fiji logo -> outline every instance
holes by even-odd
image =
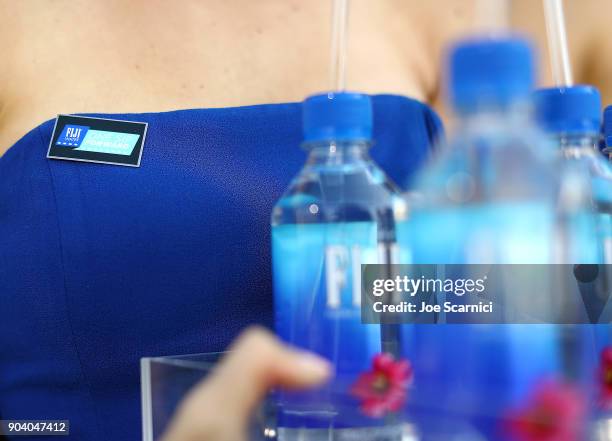
[[[70,147],[74,148],[79,147],[90,127],[85,126],[75,125],[66,125],[62,131],[59,137],[56,142],[56,145],[61,146]]]

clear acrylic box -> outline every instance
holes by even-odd
[[[176,356],[146,357],[141,359],[141,385],[143,441],[156,441],[160,439],[171,419],[179,404],[192,387],[207,376],[222,354],[217,353]]]
[[[283,420],[288,414],[286,404],[290,402],[295,415],[296,404],[303,398],[300,394],[272,391],[253,414],[248,432],[248,441],[270,440],[289,441],[350,441],[357,440],[386,441],[432,441],[454,439],[465,441],[506,440],[515,439],[508,432],[504,434],[508,415],[500,414],[482,406],[474,406],[474,400],[478,397],[493,405],[504,391],[491,384],[487,391],[464,390],[462,394],[454,394],[451,400],[443,400],[430,385],[419,383],[418,379],[410,386],[406,405],[397,411],[380,419],[364,425],[359,405],[348,391],[347,386],[353,378],[335,378],[330,384],[314,392],[322,405],[313,411],[312,407],[306,412],[296,412],[306,425],[284,424]],[[223,353],[199,354],[142,358],[141,364],[142,419],[143,441],[159,441],[183,398],[189,393],[190,389],[212,372]],[[612,441],[612,420],[609,413],[596,415],[591,414],[582,420],[579,439],[586,441]],[[563,389],[546,391],[545,396],[563,396]],[[529,403],[528,395],[524,400],[523,407]],[[312,396],[306,395],[307,401],[312,400]],[[534,408],[527,407],[529,415]],[[564,423],[561,419],[558,423],[562,427]]]
[[[331,417],[328,409],[309,414],[307,419],[317,427],[278,427],[277,417],[283,410],[283,398],[295,399],[292,393],[287,394],[271,391],[266,400],[263,401],[252,417],[248,435],[248,441],[268,440],[335,441],[371,440],[376,441],[416,441],[422,439],[409,421],[409,417],[403,409],[391,416],[374,422],[370,427],[361,427],[356,430],[349,427],[358,416],[358,405],[336,405]],[[141,359],[142,428],[144,441],[160,441],[182,399],[189,393],[190,389],[212,372],[223,353],[206,353],[189,355],[150,357]],[[331,401],[351,402],[345,391],[346,379],[336,378],[331,386],[323,389]],[[453,426],[455,430],[468,436],[464,440],[480,441],[481,439],[472,428],[458,421],[450,420],[443,423],[445,427]]]
[[[149,357],[141,359],[141,385],[143,441],[159,441],[162,437],[181,401],[189,392],[191,388],[204,379],[213,371],[218,361],[225,353],[205,353],[174,356]],[[276,439],[272,407],[272,402],[269,398],[262,403],[252,417],[248,439],[254,441]]]

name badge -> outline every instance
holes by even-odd
[[[65,115],[58,115],[51,139],[47,156],[47,158],[128,166],[139,167],[147,129],[147,123],[99,118]]]

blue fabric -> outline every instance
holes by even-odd
[[[95,116],[147,122],[149,126],[140,168],[136,168],[45,159],[54,121],[45,122],[22,138],[0,160],[0,416],[7,419],[70,419],[72,439],[86,441],[141,440],[139,380],[139,359],[144,356],[221,351],[248,323],[272,324],[269,221],[271,207],[305,160],[305,153],[298,147],[301,139],[301,108],[298,103],[235,108]],[[429,143],[440,131],[439,119],[423,104],[398,96],[377,96],[373,98],[375,144],[371,154],[397,183],[406,182],[426,157]]]

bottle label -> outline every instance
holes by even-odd
[[[327,305],[328,309],[337,310],[344,306],[347,310],[359,308],[361,304],[361,249],[358,244],[351,247],[340,245],[332,245],[326,247],[325,254],[326,283]],[[345,288],[352,288],[351,303],[348,305],[342,305],[342,293]],[[350,276],[353,280],[348,280]]]
[[[347,222],[324,224],[295,224],[275,226],[272,231],[275,310],[276,331],[282,339],[296,346],[313,351],[336,363],[337,372],[356,371],[367,368],[373,355],[380,351],[380,326],[361,324],[361,264],[377,263],[377,225],[373,222]]]
[[[47,156],[48,158],[139,167],[148,123],[66,115],[58,115],[51,139]]]

